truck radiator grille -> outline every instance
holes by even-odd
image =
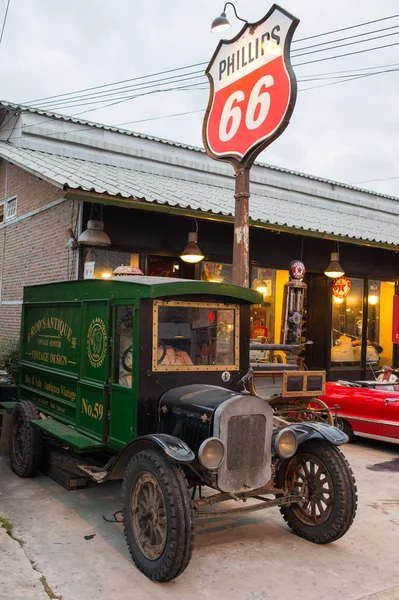
[[[227,448],[227,469],[231,471],[238,470],[260,468],[264,463],[265,457],[264,453],[266,429],[266,420],[264,415],[260,414],[253,414],[249,415],[234,416],[229,419],[228,425]]]

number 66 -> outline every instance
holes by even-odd
[[[263,123],[267,116],[270,108],[270,93],[266,91],[260,92],[263,87],[271,87],[274,83],[274,79],[270,74],[260,78],[253,88],[249,97],[248,103],[245,115],[245,124],[248,130],[252,130],[257,129]],[[237,104],[245,101],[245,93],[241,90],[236,90],[227,100],[222,113],[219,125],[219,137],[222,142],[228,142],[235,136],[241,124],[242,114],[242,109]],[[259,111],[256,118],[253,117],[259,104]],[[231,121],[231,127],[227,127]]]

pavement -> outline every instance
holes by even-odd
[[[112,518],[113,513],[121,508],[120,483],[114,482],[91,486],[83,490],[68,492],[42,474],[34,479],[19,479],[10,471],[7,457],[0,457],[0,516],[9,519],[14,525],[12,535],[24,542],[22,546],[0,528],[0,600],[47,600],[52,597],[67,600],[198,600],[287,600],[399,600],[398,550],[399,546],[399,446],[360,440],[343,448],[357,479],[359,495],[358,514],[352,527],[345,537],[335,543],[323,546],[313,545],[293,535],[283,521],[277,508],[232,518],[215,517],[197,522],[195,550],[190,565],[178,579],[166,584],[151,583],[137,570],[130,559],[120,524],[106,522],[103,517]]]

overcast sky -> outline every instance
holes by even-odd
[[[216,0],[156,0],[149,1],[124,0],[10,0],[9,12],[0,49],[0,98],[17,103],[105,84],[208,61],[221,37],[232,37],[241,29],[229,6],[227,12],[233,28],[219,35],[210,33],[210,22],[223,10],[223,3]],[[300,82],[297,102],[290,124],[282,136],[259,156],[261,162],[349,183],[378,179],[385,181],[358,184],[363,187],[399,197],[399,70],[315,89],[305,89],[334,81]],[[399,13],[399,0],[335,0],[331,2],[316,0],[283,0],[281,5],[301,20],[293,39],[295,40]],[[205,109],[208,97],[207,88],[149,95],[106,108],[85,113],[79,117],[109,124],[113,124]],[[399,64],[399,45],[370,52],[295,67],[297,78],[346,70]],[[201,133],[203,112],[139,123],[125,127],[144,133],[202,147]],[[322,38],[294,43],[292,49],[299,49],[316,43],[389,27],[397,28],[364,36],[366,39],[389,34],[395,35],[327,52],[312,54],[296,60],[292,57],[293,64],[378,46],[399,43],[399,18]],[[250,21],[258,21],[272,5],[256,0],[236,0],[235,5],[239,15]],[[0,0],[0,27],[3,21],[7,0]],[[65,113],[76,114],[93,106],[69,108]]]

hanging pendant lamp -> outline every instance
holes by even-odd
[[[78,244],[82,245],[98,247],[107,247],[111,246],[111,240],[104,230],[104,224],[102,218],[102,205],[99,210],[92,202],[90,212],[90,218],[87,224],[87,229],[80,234],[78,238]],[[94,214],[95,210],[97,213],[97,219]]]
[[[188,237],[188,243],[184,250],[180,256],[181,260],[188,263],[194,264],[199,262],[204,259],[204,255],[201,251],[198,245],[198,224],[195,218],[196,232],[189,232]]]
[[[336,246],[336,252],[331,252],[331,259],[330,263],[327,268],[324,272],[325,275],[330,278],[335,279],[344,275],[345,273],[344,269],[341,267],[340,262],[339,246],[337,241]]]

